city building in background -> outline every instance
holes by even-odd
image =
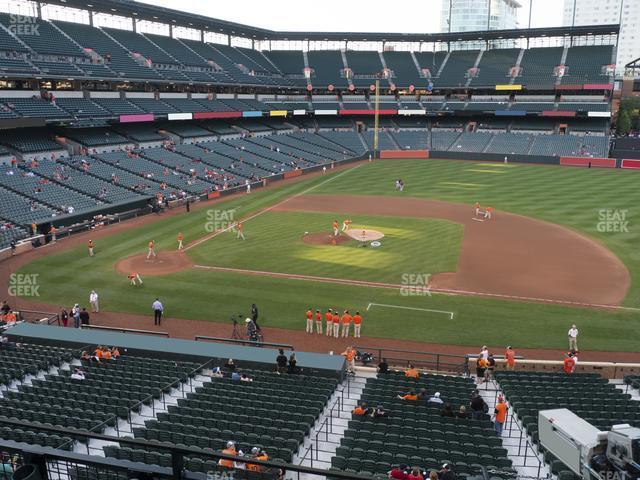
[[[515,0],[442,0],[441,27],[441,32],[454,32],[496,30],[514,29],[518,27],[517,19],[520,3]]]
[[[616,71],[622,72],[626,64],[640,57],[640,1],[636,0],[565,0],[563,15],[563,26],[620,24],[621,30],[618,39]]]

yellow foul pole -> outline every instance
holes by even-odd
[[[379,144],[379,103],[380,99],[379,92],[379,79],[376,79],[375,90],[375,94],[374,127],[374,158],[378,158]]]

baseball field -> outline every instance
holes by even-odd
[[[638,173],[631,171],[453,161],[390,160],[360,163],[346,169],[306,178],[196,206],[189,214],[158,216],[156,220],[111,235],[107,227],[96,240],[96,257],[88,257],[85,243],[53,251],[21,267],[18,273],[37,274],[40,297],[20,299],[58,306],[85,303],[92,288],[99,292],[102,310],[147,315],[154,297],[161,297],[169,317],[226,323],[230,316],[247,312],[252,303],[259,305],[262,325],[295,330],[305,329],[304,312],[309,308],[359,310],[364,315],[363,336],[456,345],[514,345],[532,348],[564,348],[567,330],[573,322],[580,327],[581,350],[636,352],[640,331],[640,247],[640,194]],[[341,235],[333,242],[332,223],[351,219],[351,230],[372,229],[385,234],[376,248]],[[473,209],[474,202],[495,208],[493,219],[476,218]],[[145,284],[132,287],[126,278],[132,270],[141,274]],[[148,241],[155,240],[159,257],[146,261]],[[184,235],[186,251],[176,253],[178,232]],[[242,221],[244,241],[231,226],[237,221]],[[404,180],[405,191],[395,190],[396,179]]]

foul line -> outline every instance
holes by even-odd
[[[286,279],[311,281],[369,287],[391,289],[407,289],[406,285],[336,278],[276,272],[213,266],[205,265],[194,265],[193,268],[215,271],[281,278]],[[565,300],[552,299],[495,293],[481,292],[452,289],[441,289],[429,287],[430,294],[488,297],[492,298],[539,303],[543,303],[588,308],[594,308],[640,312],[640,308],[626,307],[622,306],[598,304]]]
[[[395,305],[382,304],[374,303],[369,303],[367,307],[366,311],[369,311],[372,306],[373,306],[402,309],[408,310],[421,311],[437,313],[445,314],[449,315],[451,321],[454,319],[454,312],[449,311],[445,311],[430,309],[414,307],[410,307]]]
[[[363,163],[362,163],[354,167],[343,171],[301,192],[288,197],[281,201],[262,210],[242,220],[243,224],[244,223],[272,210],[295,198],[306,194],[325,184],[330,182],[364,165]],[[234,228],[233,223],[231,225],[223,229],[214,231],[213,233],[202,238],[184,248],[184,252],[203,243],[217,236]]]

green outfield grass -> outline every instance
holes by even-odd
[[[396,160],[362,165],[343,173],[318,177],[228,200],[206,209],[165,219],[97,241],[95,258],[87,258],[85,246],[42,258],[24,267],[20,272],[39,274],[40,300],[56,304],[86,303],[90,289],[95,289],[101,294],[101,305],[107,310],[147,314],[154,296],[161,296],[169,316],[225,322],[232,315],[247,311],[251,303],[258,303],[266,325],[303,330],[306,308],[346,308],[364,311],[370,302],[456,312],[453,322],[444,314],[375,307],[365,314],[364,335],[476,346],[480,344],[557,348],[565,347],[566,330],[572,322],[581,327],[581,349],[635,351],[640,334],[639,312],[584,309],[482,298],[443,296],[402,296],[400,291],[269,278],[200,270],[185,271],[162,277],[146,277],[144,287],[133,289],[113,267],[120,258],[145,251],[148,240],[154,237],[160,250],[174,248],[177,231],[183,231],[187,242],[205,236],[214,211],[233,211],[237,219],[302,192],[317,195],[345,192],[366,195],[399,195],[492,205],[497,208],[566,225],[606,244],[628,266],[633,279],[626,305],[639,307],[640,256],[638,223],[640,216],[639,176],[634,172],[519,165],[509,166],[467,162]],[[362,278],[361,274],[392,278],[403,270],[386,261],[387,247],[396,241],[399,248],[411,248],[402,238],[389,237],[379,252],[351,247],[339,248],[303,245],[299,237],[309,227],[284,229],[273,226],[300,223],[299,215],[320,230],[325,229],[330,215],[271,212],[245,222],[246,244],[252,247],[245,252],[241,243],[226,233],[190,250],[188,254],[198,263],[346,278]],[[437,220],[411,219],[412,230],[441,228],[453,243],[436,258],[428,258],[429,271],[447,271],[456,262],[459,248],[459,226]],[[599,209],[626,209],[629,233],[598,232]],[[421,257],[414,246],[407,257],[413,271]],[[408,187],[401,195],[393,189],[394,178],[402,178]],[[337,262],[321,257],[324,250],[333,255],[338,249],[344,257]],[[371,217],[366,223],[388,225],[388,217]],[[367,266],[371,260],[381,261],[382,273]],[[420,248],[434,249],[435,242],[426,238]]]

